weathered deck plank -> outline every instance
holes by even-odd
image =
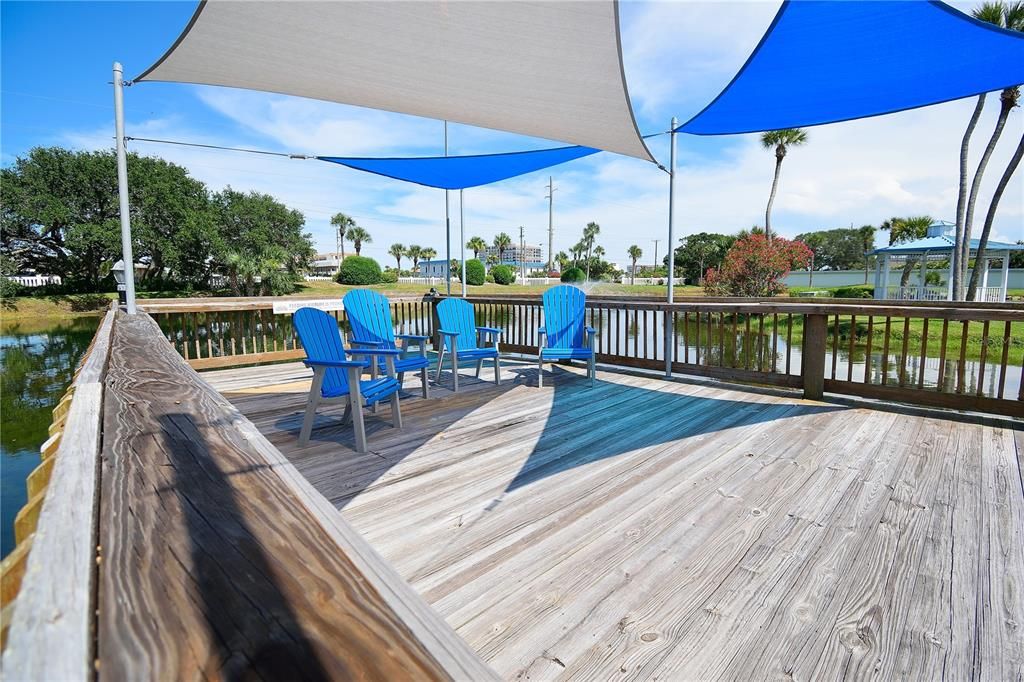
[[[425,605],[234,408],[185,365],[146,316],[121,317],[116,328],[106,396],[100,520],[101,562],[99,572],[98,655],[102,676],[112,679],[489,679],[494,673]]]
[[[594,389],[563,368],[551,387],[536,389],[535,369],[508,362],[502,388],[468,379],[459,395],[402,402],[406,428],[400,433],[371,418],[370,454],[355,455],[348,430],[339,426],[340,411],[326,411],[308,447],[298,448],[296,434],[308,380],[296,376],[294,365],[274,369],[286,382],[237,370],[206,374],[440,613],[505,679],[745,679],[753,677],[825,678],[1018,679],[1024,670],[1024,491],[1021,484],[1022,426],[1002,419],[978,423],[896,408],[881,410],[818,403],[700,383],[675,383],[637,375],[601,372]]]

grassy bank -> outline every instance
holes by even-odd
[[[987,363],[999,362],[1003,353],[1005,322],[990,322],[987,343],[983,333],[983,322],[973,322],[968,325],[968,331],[965,358],[975,360],[980,359],[984,347]],[[898,353],[902,348],[905,331],[908,339],[908,354],[920,355],[923,343],[925,319],[911,319],[905,329],[905,319],[893,317],[890,324],[889,343],[890,352]],[[828,344],[830,348],[837,331],[841,349],[848,348],[851,334],[853,334],[855,347],[861,350],[866,348],[868,333],[868,322],[866,317],[858,316],[854,329],[848,316],[840,318],[837,330],[833,316],[828,319]],[[1011,323],[1008,357],[1009,364],[1019,366],[1024,360],[1024,322]],[[963,336],[963,323],[950,321],[948,329],[946,357],[959,357]],[[928,325],[928,336],[927,357],[940,357],[942,320],[929,320]],[[885,318],[876,316],[872,319],[872,351],[880,351],[885,337]],[[793,339],[799,339],[803,329],[803,316],[793,316]],[[781,335],[785,335],[787,320],[781,315],[778,322]],[[773,318],[765,316],[765,329],[770,330],[773,324]]]

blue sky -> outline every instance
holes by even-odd
[[[178,35],[194,11],[194,2],[5,2],[1,3],[0,163],[7,165],[35,145],[59,145],[92,149],[112,145],[111,62],[122,61],[127,78],[138,74],[156,60]],[[974,102],[962,101],[899,114],[809,129],[810,144],[787,157],[772,223],[782,234],[879,222],[893,215],[926,214],[945,219],[954,217],[959,139]],[[358,155],[432,155],[442,152],[441,122],[297,98],[221,88],[147,82],[126,90],[126,134],[311,154]],[[622,41],[627,80],[642,132],[664,131],[674,114],[684,121],[714,97],[746,59],[778,8],[778,2],[622,2]],[[364,252],[387,264],[386,248],[394,242],[444,248],[444,194],[323,163],[135,143],[131,149],[180,163],[215,190],[225,187],[266,192],[304,213],[318,248],[334,249],[329,216],[339,210],[353,215],[375,238]],[[640,244],[648,261],[659,238],[659,254],[666,253],[666,175],[649,164],[605,153],[551,169],[557,189],[555,206],[556,250],[571,246],[588,220],[600,222],[609,260],[624,262],[628,245]],[[704,138],[681,135],[677,234],[707,231],[733,232],[762,222],[774,161],[752,135]],[[487,237],[525,225],[528,243],[547,243],[546,171],[465,192],[466,234]],[[452,154],[548,147],[550,142],[452,124],[449,137]],[[995,233],[1006,239],[1024,238],[1024,184],[1019,173],[1002,202]],[[1024,124],[1020,109],[1013,113],[980,194],[984,206]],[[667,139],[663,135],[649,144],[660,161],[667,162]],[[990,131],[996,108],[991,104],[979,127],[979,140]],[[457,193],[452,194],[452,213],[458,215]]]

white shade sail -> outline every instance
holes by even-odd
[[[167,53],[135,81],[169,81],[228,86],[286,94],[441,119],[592,147],[654,161],[636,128],[622,67],[616,2],[608,0],[564,1],[377,1],[315,2],[304,0],[245,2],[212,0],[201,3],[187,28]]]

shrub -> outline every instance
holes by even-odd
[[[343,260],[335,280],[342,284],[353,285],[370,285],[380,283],[382,279],[382,272],[378,263],[371,258],[359,256],[349,256]]]
[[[491,270],[491,274],[494,280],[494,282],[500,285],[508,285],[513,284],[516,278],[516,274],[512,267],[505,265],[496,265]]]
[[[561,281],[564,283],[576,283],[583,282],[586,278],[586,273],[580,268],[574,267],[570,267],[561,274]]]
[[[384,269],[382,274],[381,281],[383,283],[398,283],[399,274],[398,270],[389,267]]]
[[[793,267],[805,267],[809,264],[812,253],[809,247],[802,242],[776,237],[770,240],[763,234],[753,234],[746,238],[737,240],[726,254],[720,270],[709,269],[705,277],[705,290],[708,295],[717,296],[768,297],[777,295],[786,289],[782,281]]]
[[[26,294],[26,288],[19,284],[0,275],[0,298],[12,298],[22,296]]]
[[[490,283],[494,283],[495,281],[493,276],[494,275],[489,272],[488,271],[485,278],[485,282]]]
[[[854,286],[837,287],[832,295],[836,298],[858,298],[869,299],[873,298],[874,287],[871,285],[852,285]]]
[[[484,284],[486,276],[484,264],[479,260],[474,259],[466,261],[466,277],[468,285],[479,286]]]

